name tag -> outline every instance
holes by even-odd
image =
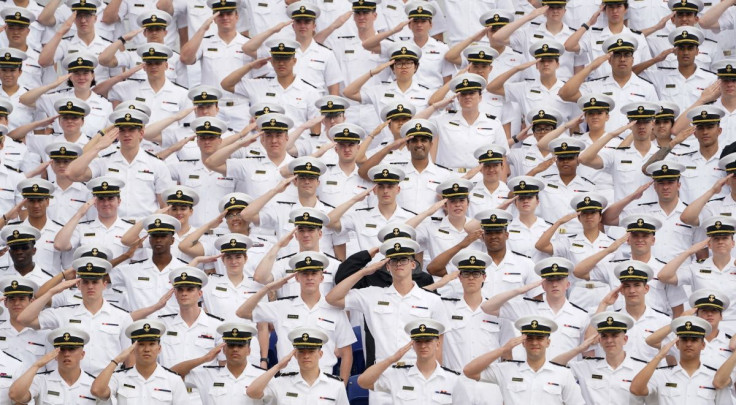
[[[226,291],[224,292],[228,291],[227,288],[223,287],[216,287],[215,289],[218,291]]]
[[[530,90],[531,93],[540,94],[542,93],[538,90],[532,90],[534,89]]]
[[[675,388],[677,387],[677,383],[672,383],[668,382],[664,385],[667,387]]]
[[[169,336],[178,336],[178,332],[174,331],[167,331],[166,335]]]
[[[512,377],[512,382],[523,382],[523,378],[516,377]]]
[[[84,237],[94,237],[95,235],[95,233],[86,233],[85,232]]]
[[[214,382],[213,385],[215,387],[224,387],[225,385],[224,383],[216,382]]]
[[[116,173],[120,171],[117,169],[112,168],[108,168],[108,171],[111,172],[116,172]]]
[[[445,234],[449,234],[449,231],[441,229],[438,229],[438,232]]]
[[[620,163],[625,164],[632,164],[632,161],[630,160],[621,160]]]
[[[365,226],[368,228],[377,228],[377,225],[375,224],[366,224]]]
[[[299,319],[299,315],[289,314],[287,314],[287,319]]]
[[[298,393],[286,392],[286,396],[289,397],[296,397],[294,398],[298,397]]]
[[[386,93],[385,92],[384,97],[386,97],[393,98],[394,96],[394,94]]]
[[[463,316],[455,315],[453,315],[452,318],[452,320],[463,320],[464,318]]]
[[[74,323],[81,324],[81,320],[73,319],[69,319],[69,323]]]
[[[132,385],[127,384],[123,384],[123,387],[135,389],[136,387]]]
[[[47,391],[47,394],[50,395],[55,396],[59,396],[60,394],[59,392],[55,391]]]
[[[266,171],[262,170],[256,170],[255,173],[258,174],[266,174]]]
[[[354,52],[354,50],[345,50],[344,53],[347,54],[353,54]]]
[[[402,390],[413,391],[414,389],[414,387],[412,386],[402,386]]]
[[[138,280],[141,281],[149,281],[151,280],[147,277],[138,277]]]
[[[200,176],[198,175],[189,175],[189,178],[192,179],[199,179]]]
[[[213,52],[219,51],[218,50],[218,48],[209,48],[206,50]]]
[[[379,305],[386,306],[390,305],[390,303],[385,301],[378,301],[377,304]]]
[[[676,85],[674,84],[667,84],[666,83],[665,88],[676,88]]]
[[[572,246],[574,247],[578,247],[583,248],[584,246],[580,244],[573,243]]]
[[[326,184],[329,185],[336,185],[339,184],[335,181],[327,181]]]
[[[703,274],[711,274],[712,271],[709,269],[700,269],[699,272]]]

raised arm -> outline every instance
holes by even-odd
[[[216,216],[216,217],[200,227],[196,228],[183,239],[179,243],[178,247],[181,252],[192,257],[202,256],[205,252],[204,248],[199,240],[202,236],[216,228],[222,223],[228,211],[223,211]]]
[[[235,86],[242,80],[244,76],[252,70],[257,69],[264,66],[267,62],[271,60],[271,57],[266,57],[255,60],[240,67],[233,71],[222,80],[220,84],[223,89],[229,92],[235,92]]]
[[[366,73],[362,75],[357,78],[343,89],[343,95],[348,98],[354,101],[358,102],[362,102],[362,98],[360,94],[360,90],[370,78],[379,73],[390,66],[394,65],[394,60],[390,60],[370,70]]]
[[[486,27],[453,46],[446,52],[444,58],[449,62],[454,64],[458,66],[462,64],[462,54],[463,50],[474,43],[479,42],[491,32],[491,27]]]
[[[86,215],[89,210],[96,202],[96,197],[93,197],[82,205],[77,211],[64,225],[57,233],[54,239],[54,249],[63,252],[69,251],[73,248],[71,241],[75,228]]]
[[[31,89],[19,97],[19,102],[24,105],[28,107],[35,108],[35,103],[41,96],[49,91],[54,89],[69,80],[72,74],[67,74],[59,77],[54,81],[48,84],[38,87]]]
[[[180,47],[180,62],[188,65],[192,65],[196,62],[198,50],[206,33],[214,21],[217,16],[219,16],[219,11],[214,13],[211,17],[209,17],[187,42]]]
[[[243,220],[260,226],[260,220],[259,213],[267,203],[277,195],[284,192],[288,187],[296,178],[295,175],[283,179],[274,187],[254,200],[245,208],[240,213],[240,215]]]
[[[441,277],[447,274],[446,268],[454,256],[462,250],[470,246],[475,241],[482,239],[484,231],[478,228],[477,230],[468,232],[466,236],[457,244],[439,254],[427,265],[426,270],[430,275]]]
[[[672,285],[678,285],[678,280],[677,271],[685,262],[691,256],[703,249],[707,247],[710,240],[710,238],[708,238],[695,244],[683,252],[677,255],[661,268],[657,276],[660,282]]]
[[[362,46],[367,50],[374,53],[381,53],[381,42],[386,39],[393,35],[397,34],[401,32],[405,26],[409,24],[409,20],[405,20],[400,23],[391,29],[376,34],[362,41]]]
[[[430,206],[430,207],[404,222],[412,227],[417,228],[425,219],[429,217],[438,210],[441,209],[448,200],[449,199],[441,199]]]
[[[49,291],[33,300],[17,317],[17,322],[26,327],[38,330],[40,327],[38,316],[51,300],[54,295],[66,289],[79,284],[80,279],[69,279],[49,289]]]
[[[597,169],[603,169],[603,161],[599,154],[599,153],[608,143],[612,139],[618,136],[618,135],[631,128],[636,124],[636,120],[631,122],[611,132],[608,132],[602,136],[591,145],[584,150],[579,156],[579,161],[585,165]]]
[[[594,26],[597,21],[599,16],[605,7],[602,3],[598,10],[596,10],[587,22],[587,23],[576,29],[576,31],[565,41],[564,46],[566,51],[569,52],[578,53],[581,48],[579,43],[585,33],[591,28],[588,27]]]
[[[85,182],[92,178],[92,172],[88,165],[95,159],[100,152],[110,146],[117,138],[119,134],[119,130],[117,128],[113,128],[92,147],[88,150],[85,150],[82,155],[72,161],[67,168],[67,176],[73,181]]]
[[[495,47],[506,46],[510,45],[510,38],[512,34],[529,22],[542,15],[549,9],[549,6],[542,6],[544,7],[537,8],[504,26],[494,33],[491,39],[491,45]]]
[[[687,116],[690,111],[701,106],[715,101],[721,97],[721,81],[717,80],[702,91],[695,103],[686,110],[681,112],[671,130],[674,133],[678,133],[691,125],[691,123]]]
[[[354,196],[348,200],[344,203],[339,205],[332,210],[328,213],[329,223],[327,227],[335,231],[339,232],[342,230],[341,219],[344,214],[355,204],[365,199],[369,194],[375,190],[376,186],[374,186]]]
[[[612,54],[611,53],[607,53],[600,56],[595,59],[589,64],[585,66],[571,77],[560,89],[558,92],[558,96],[564,101],[575,103],[581,96],[580,87],[590,74],[592,72],[611,58]],[[581,31],[583,29],[579,29],[576,33]],[[572,39],[572,35],[568,40]]]
[[[542,284],[542,280],[539,280],[517,288],[505,291],[496,295],[485,301],[481,305],[481,309],[486,313],[492,315],[499,316],[501,307],[510,300],[515,297],[526,293],[538,287]]]
[[[298,151],[295,145],[297,140],[300,139],[303,132],[315,126],[320,125],[320,127],[326,116],[320,114],[320,115],[311,118],[307,121],[294,128],[289,132],[288,136],[289,136],[286,147],[287,152],[292,156],[297,157],[298,155]],[[281,167],[288,169],[288,165],[286,165]],[[284,176],[282,172],[282,177],[287,177],[288,177],[288,172],[286,176]]]
[[[264,133],[259,131],[259,133],[251,134],[228,145],[220,148],[208,158],[203,163],[207,169],[223,174],[227,174],[227,161],[233,153],[242,147],[246,147],[256,141],[258,137]]]
[[[609,246],[596,252],[577,263],[574,268],[573,271],[574,276],[584,280],[590,280],[590,273],[598,264],[602,260],[607,256],[617,251],[619,247],[628,241],[629,234],[627,233],[617,239]]]
[[[226,343],[222,343],[217,346],[204,355],[200,357],[195,358],[181,362],[171,367],[171,371],[176,373],[183,378],[193,369],[207,363],[214,361],[221,352],[224,347],[225,347]]]
[[[249,297],[246,301],[237,308],[236,312],[236,316],[246,319],[251,320],[253,319],[253,312],[259,303],[271,292],[275,292],[287,284],[290,279],[294,278],[296,274],[293,273],[278,280],[273,281],[273,280],[265,285],[254,294]]]
[[[670,142],[667,146],[661,148],[656,152],[642,165],[641,170],[643,174],[648,175],[646,169],[649,165],[658,161],[664,160],[674,147],[681,143],[689,137],[695,132],[695,126],[689,126],[678,133]]]
[[[341,309],[345,309],[345,298],[348,293],[362,278],[373,274],[387,263],[389,259],[386,258],[368,265],[360,270],[354,273],[336,285],[327,295],[324,299],[331,305]]]
[[[699,226],[700,224],[699,217],[706,204],[716,195],[720,193],[724,185],[727,184],[730,179],[734,177],[733,172],[725,177],[720,179],[709,189],[705,193],[689,204],[681,214],[680,219],[685,223],[692,226]]]
[[[333,32],[343,26],[353,15],[353,11],[352,10],[343,14],[334,21],[327,27],[314,35],[313,40],[318,43],[322,44],[331,36]]]
[[[657,354],[633,379],[630,386],[630,391],[633,395],[640,396],[646,396],[649,394],[648,383],[653,375],[657,367],[662,360],[664,360],[667,354],[679,339],[676,338],[663,347]]]
[[[578,127],[583,123],[584,119],[584,114],[582,114],[577,117],[568,121],[564,124],[556,128],[548,133],[541,139],[537,142],[537,146],[540,151],[548,151],[549,149],[548,145],[552,140],[556,139],[561,135],[566,132]]]
[[[727,359],[718,369],[714,376],[713,383],[714,387],[719,390],[721,389],[728,388],[732,386],[732,381],[731,376],[736,365],[736,351],[732,351],[731,355]]]
[[[275,365],[255,379],[247,388],[246,391],[247,396],[253,399],[259,399],[263,398],[265,389],[269,382],[276,374],[287,366],[296,352],[294,348],[288,355],[284,357]]]
[[[56,359],[61,350],[60,348],[56,348],[45,354],[37,360],[19,377],[13,382],[9,389],[8,395],[14,403],[27,404],[33,399],[30,390],[34,378],[39,371],[44,368],[47,364]]]
[[[252,36],[250,40],[249,40],[243,44],[242,49],[244,53],[252,58],[257,58],[257,51],[268,38],[275,34],[279,32],[284,28],[288,26],[293,24],[293,20],[288,20],[277,24],[262,32],[256,34]]]
[[[261,259],[254,272],[253,280],[260,284],[265,285],[274,281],[273,272],[272,272],[274,264],[277,260],[279,251],[288,246],[294,235],[298,227],[294,227],[291,231],[274,244]]]
[[[41,12],[38,16],[37,20],[42,26],[47,27],[54,27],[56,24],[55,13],[58,8],[61,4],[63,0],[50,0],[43,8]]]
[[[103,50],[98,56],[98,63],[103,66],[113,68],[118,66],[118,61],[116,55],[118,51],[125,51],[124,44],[119,37]],[[131,40],[144,30],[143,27],[135,30],[127,32],[126,34],[122,35],[123,40],[127,42]]]
[[[108,94],[116,84],[126,81],[130,77],[137,72],[143,69],[143,63],[126,70],[120,74],[112,77],[99,83],[92,89],[95,93],[100,95],[108,99]],[[111,100],[114,106],[115,104],[123,100]]]
[[[736,5],[736,0],[721,0],[721,1],[712,5],[708,10],[708,11],[701,16],[698,21],[699,25],[704,29],[712,30],[716,33],[720,31],[720,26],[719,21],[720,17],[725,14],[729,7]]]
[[[634,201],[640,199],[645,191],[655,182],[652,180],[640,186],[632,193],[610,205],[602,212],[602,221],[604,225],[615,226],[619,225],[619,219],[625,207]]]
[[[147,125],[145,126],[144,139],[160,144],[162,143],[162,132],[167,128],[178,121],[182,120],[195,110],[194,106],[184,109],[174,114],[167,116],[160,120]]]
[[[578,217],[578,212],[571,212],[555,221],[540,237],[537,241],[535,245],[535,249],[540,251],[549,255],[553,254],[554,249],[553,245],[551,241],[555,234],[556,234],[559,227],[573,219]]]
[[[106,366],[98,375],[94,380],[90,388],[90,393],[99,399],[105,400],[109,399],[111,395],[110,384],[110,380],[113,374],[120,363],[125,362],[137,346],[137,342],[135,342],[120,353],[113,359]]]
[[[75,11],[61,26],[51,39],[47,43],[43,45],[42,49],[39,55],[38,62],[41,67],[48,67],[53,65],[55,61],[54,60],[55,53],[63,37],[68,33],[75,21],[77,13]]]
[[[587,337],[583,343],[569,351],[560,354],[550,361],[555,364],[559,364],[565,366],[572,360],[578,356],[588,351],[590,348],[592,346],[599,343],[600,336],[597,332],[589,337]]]
[[[362,175],[360,171],[360,167],[366,163],[367,159],[365,155],[368,149],[374,140],[376,136],[382,132],[385,127],[389,125],[389,121],[387,120],[378,125],[372,132],[368,134],[364,140],[360,143],[358,151],[356,154],[356,163],[359,167],[359,176],[362,178],[367,179],[367,170]],[[382,156],[381,160],[384,158]]]
[[[481,355],[467,363],[463,370],[463,374],[472,380],[479,381],[482,373],[486,369],[494,362],[500,358],[506,353],[511,351],[515,347],[522,343],[526,340],[526,336],[522,335],[513,338],[506,342],[503,346],[499,348]]]
[[[505,96],[505,92],[504,85],[509,79],[519,72],[523,71],[532,66],[536,65],[537,61],[538,60],[534,59],[513,67],[499,75],[487,85],[486,89],[490,92],[498,95]]]
[[[369,367],[359,376],[357,382],[360,387],[371,390],[374,389],[374,385],[383,373],[393,364],[399,361],[407,353],[413,348],[413,341],[410,342],[391,355]]]

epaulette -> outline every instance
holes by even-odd
[[[590,180],[585,177],[581,176],[581,178],[585,181],[589,182],[590,184],[595,185],[595,183],[594,182]]]
[[[585,309],[571,302],[570,303],[571,305],[576,308],[586,313],[587,313],[589,312]]]
[[[188,90],[188,88],[182,85],[172,81],[172,85],[173,83],[174,85],[182,88]]]
[[[543,303],[544,301],[539,299],[526,297],[523,297],[523,300],[529,301],[537,303]]]
[[[652,202],[640,203],[636,205],[638,206],[650,206],[658,203],[656,202],[658,201],[654,201]]]
[[[601,27],[591,27],[591,30],[597,31],[601,31],[604,29]]]
[[[327,203],[319,199],[317,200],[320,201],[320,202],[328,207],[329,207],[334,209],[335,207],[334,206]]]
[[[460,375],[461,373],[455,370],[442,366],[441,367],[442,369],[446,371],[450,372],[456,375]]]
[[[142,83],[147,80],[145,79],[138,78],[132,77],[129,78],[124,81],[134,81],[140,83]]]
[[[122,221],[129,224],[134,225],[136,221],[128,220],[121,218]]]
[[[130,260],[130,264],[138,264],[146,261],[149,259],[141,259],[143,260],[131,261]]]
[[[520,364],[524,363],[524,361],[520,360],[506,359],[502,359],[501,362],[508,362]]]
[[[441,217],[437,217],[431,216],[433,217],[430,217],[431,222],[432,221],[440,222],[445,218]]]
[[[176,259],[187,265],[190,263],[180,258],[178,258]]]
[[[100,36],[101,39],[110,43],[114,42],[112,41],[111,40],[104,37]]]
[[[643,78],[642,77],[637,75],[638,78],[653,85],[654,85],[654,83],[647,79]]]
[[[200,159],[179,159],[180,162],[196,162],[200,161]]]
[[[617,239],[609,235],[606,235],[608,238],[614,241]]]
[[[668,263],[657,258],[655,258],[655,260],[663,264],[667,264]]]
[[[360,208],[354,210],[356,211],[368,211],[373,209],[373,207],[368,207],[366,208]]]
[[[53,278],[54,276],[54,275],[43,269],[41,269],[41,272]]]
[[[337,165],[333,164],[329,163],[331,164],[326,164],[325,166],[329,168],[335,167]]]
[[[81,304],[69,304],[67,305],[61,305],[56,308],[70,308],[77,307]]]
[[[706,41],[710,41],[717,44],[718,42],[714,40],[709,38],[705,38],[704,40]]]
[[[647,361],[633,357],[630,357],[632,360],[643,363],[648,363]]]
[[[71,36],[63,37],[62,36],[62,40],[67,40],[73,38],[74,35],[69,35]]]
[[[277,261],[280,260],[294,256],[297,253],[293,253],[291,254],[287,254],[289,255],[282,256],[276,259]]]
[[[549,363],[556,366],[565,368],[569,368],[569,367],[560,363],[552,362],[554,361],[549,361]]]
[[[214,37],[214,34],[210,35],[208,35],[203,37],[204,39],[208,39]]]
[[[429,87],[425,85],[418,83],[417,84],[418,86],[427,90],[429,90]]]
[[[181,375],[176,372],[168,368],[162,366],[162,368],[169,372],[178,376]]]
[[[419,287],[423,290],[430,293],[434,294],[438,296],[440,296],[440,294],[438,292],[425,289],[424,287]]]
[[[252,364],[250,364],[254,367],[261,370],[267,371],[267,368],[265,368]],[[223,365],[222,367],[224,367]]]
[[[77,224],[88,224],[94,222],[94,218],[93,220],[81,221]]]
[[[116,308],[123,311],[127,313],[131,312],[127,310],[116,305],[111,303],[108,301],[109,304],[115,308]]]
[[[62,224],[54,220],[51,220],[51,222],[55,224],[63,227],[65,225],[63,224]]]
[[[531,259],[531,256],[526,255],[512,250],[511,252],[514,254],[524,257]]]
[[[92,378],[95,379],[98,377],[90,373],[85,371],[85,375],[86,374]]]
[[[206,315],[219,321],[224,322],[224,318],[222,318],[207,312],[205,312]]]
[[[45,371],[37,372],[36,375],[46,375],[51,373],[55,370],[49,370]]]
[[[408,212],[414,215],[418,215],[418,214],[410,210],[403,207],[401,207],[404,211]]]
[[[266,157],[264,156],[246,156],[243,158],[248,159],[262,159]]]
[[[696,262],[699,263],[703,263],[706,259],[697,259]]]
[[[657,367],[657,369],[671,369],[675,367],[675,365],[669,365],[665,366]]]
[[[589,80],[590,81],[596,81],[606,79],[610,76],[603,76],[601,77]]]
[[[11,221],[6,224],[8,225],[14,225],[21,224],[22,222],[21,220],[17,220],[15,221]]]
[[[674,70],[677,68],[673,67],[663,66],[658,66],[657,69],[664,70]]]
[[[726,333],[724,333],[727,338],[729,339],[733,338],[731,337],[733,336]]]
[[[632,148],[630,147],[615,147],[611,149],[618,150],[627,150]]]
[[[173,317],[177,315],[177,313],[171,313],[173,314],[168,314],[160,315],[157,317],[162,318]]]
[[[297,296],[287,296],[285,297],[277,298],[277,300],[291,300],[297,298]]]
[[[276,378],[283,377],[287,377],[294,376],[298,374],[298,372],[289,372],[287,373],[279,373],[275,375]]]
[[[328,257],[334,260],[340,261],[339,259],[332,255],[325,252],[323,252],[321,253]]]
[[[549,174],[541,176],[542,178],[546,178],[555,176],[556,174],[554,173],[550,173],[552,174]]]
[[[496,120],[494,119],[498,118],[494,115],[490,114],[485,114],[487,118],[492,119]]]
[[[708,202],[719,201],[723,201],[725,199],[725,195],[724,197],[716,198],[715,198],[708,200]]]
[[[658,313],[665,315],[669,317],[671,315],[665,314],[667,313],[658,310],[652,307],[650,307],[652,310]]]
[[[689,156],[693,155],[698,151],[696,150],[688,152],[686,152],[681,154],[680,156]]]
[[[4,353],[10,357],[14,359],[20,361],[18,362],[22,362],[23,361],[14,356],[10,354],[5,351],[2,352]]]
[[[577,30],[577,29],[571,27],[567,27],[574,32],[578,31]]]
[[[685,207],[689,206],[689,204],[684,202],[685,201],[682,201],[683,205],[687,206]]]
[[[12,171],[14,171],[18,173],[21,173],[21,170],[8,165],[4,165],[6,168]]]
[[[119,369],[114,372],[117,373],[122,372],[126,372],[134,367],[132,367],[132,365],[131,367]]]
[[[209,274],[210,277],[223,277],[223,275],[221,274],[215,273]]]
[[[602,357],[587,356],[583,356],[583,359],[586,360],[604,360],[604,358]]]
[[[705,364],[703,364],[704,367],[710,370],[714,371],[718,371],[718,369],[707,365]]]
[[[577,236],[577,234],[573,234],[566,236],[569,238],[573,238]]]
[[[292,205],[296,204],[296,202],[282,201],[276,201],[277,204],[283,204]]]
[[[203,368],[214,369],[221,369],[226,366],[222,365],[206,365],[208,366],[203,366]]]
[[[315,41],[317,44],[318,45],[327,49],[331,51],[333,51],[333,49],[321,43]]]
[[[301,81],[310,86],[316,89],[317,89],[317,86],[314,85],[308,82],[303,79],[301,79]]]
[[[112,155],[118,151],[114,151],[107,154],[103,155],[100,156],[103,157],[108,157]]]
[[[339,381],[343,381],[343,379],[341,377],[331,374],[324,372],[323,374],[329,378],[331,378]]]
[[[637,30],[631,29],[630,30],[630,31],[636,34],[640,34],[641,36],[642,32]]]
[[[511,49],[512,51],[520,54],[523,54],[523,52],[515,50],[516,49]]]
[[[145,153],[155,158],[160,160],[160,158],[156,155],[151,152],[146,150]]]
[[[459,302],[460,300],[459,298],[455,298],[441,297],[441,300],[445,301],[454,302]]]
[[[555,225],[553,223],[545,220],[543,220],[545,223],[551,226],[551,225]]]
[[[534,21],[530,22],[531,25],[535,25],[538,26],[541,24],[538,22],[533,22]]]
[[[72,88],[63,88],[61,89],[52,91],[45,93],[48,94],[55,94],[65,92],[69,92],[74,89]]]
[[[408,369],[414,366],[411,364],[405,364],[402,362],[400,362],[393,365],[392,368],[401,369]]]

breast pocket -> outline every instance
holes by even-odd
[[[196,188],[202,185],[203,184],[203,180],[200,175],[190,175],[186,178],[185,178],[182,184],[186,186]]]
[[[619,172],[623,172],[628,173],[637,170],[637,165],[630,159],[619,159],[619,160],[616,165],[616,171]]]
[[[326,61],[321,58],[312,58],[308,61],[307,65],[309,69],[320,72],[324,71],[326,68]]]
[[[709,402],[714,400],[716,397],[716,392],[715,388],[702,386],[698,388],[698,392],[697,393],[698,397],[708,400]]]
[[[391,305],[376,305],[373,309],[374,313],[383,315],[384,314],[390,314],[394,313],[394,307]]]
[[[135,289],[145,290],[149,290],[155,288],[155,284],[153,280],[152,281],[150,277],[139,276],[141,277],[136,277],[132,284]]]
[[[271,177],[268,172],[269,171],[257,169],[253,172],[250,177],[251,182],[262,183],[269,181]]]
[[[121,328],[119,324],[106,322],[105,323],[101,323],[99,326],[99,330],[109,335],[120,335],[121,331]]]
[[[413,390],[403,390],[403,389],[397,393],[396,396],[399,399],[404,403],[408,403],[412,404],[414,403],[418,403],[419,397],[418,393]]]
[[[177,112],[181,109],[180,108],[179,104],[175,102],[165,101],[161,103],[161,109],[168,112],[175,113],[173,112]]]
[[[452,402],[452,394],[448,392],[442,391],[444,392],[436,392],[432,394],[432,402],[430,403],[439,404],[451,404]]]
[[[128,405],[139,404],[140,398],[139,400],[140,395],[139,388],[133,387],[126,387],[125,385],[117,391],[117,400],[118,404],[123,405]]]
[[[414,305],[409,309],[409,313],[413,316],[422,318],[426,318],[430,317],[431,311],[426,307],[419,305]]]
[[[681,392],[680,391],[676,386],[674,387],[669,387],[665,385],[666,386],[659,390],[659,395],[660,395],[667,398],[677,398],[681,396]]]
[[[215,341],[214,336],[210,335],[199,335],[195,340],[195,345],[201,348],[209,350],[210,349],[214,348],[215,344]]]
[[[136,179],[142,181],[142,182],[151,183],[154,181],[155,177],[153,173],[147,170],[138,170],[136,174]]]
[[[170,389],[153,389],[155,390],[151,393],[151,397],[164,404],[172,403],[173,399],[173,394]]]
[[[335,331],[336,325],[335,321],[334,320],[321,318],[317,320],[317,324],[320,328],[326,331],[330,334]]]
[[[505,272],[502,277],[502,281],[507,283],[514,284],[518,284],[522,283],[523,279],[522,275],[520,273],[512,272]]]
[[[543,386],[543,389],[546,394],[554,398],[557,398],[561,397],[562,389],[562,388],[559,384],[551,382],[549,382]]]
[[[55,405],[64,403],[64,399],[61,394],[60,388],[59,386],[59,391],[52,389],[47,390],[42,397],[42,404],[47,405]]]

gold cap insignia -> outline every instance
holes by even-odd
[[[154,222],[155,227],[156,226],[160,226],[161,224],[161,220],[157,218],[156,218]]]
[[[233,337],[237,337],[239,333],[239,330],[237,328],[233,328],[231,332],[231,334]]]
[[[706,118],[708,114],[707,111],[702,111],[701,113],[701,117],[704,118]]]
[[[231,239],[230,241],[230,245],[233,247],[235,247],[237,243],[236,239]]]
[[[64,332],[63,339],[65,341],[69,341],[71,339],[71,335],[67,332],[65,334]]]
[[[305,259],[305,263],[308,265],[310,265],[312,261],[312,258],[308,256]]]
[[[712,294],[710,294],[708,298],[709,303],[710,302],[714,302],[715,300],[715,296]]]
[[[388,169],[383,169],[382,172],[383,177],[388,177],[389,173]]]
[[[109,186],[108,182],[104,181],[103,181],[101,185],[101,187],[103,190],[107,190]]]
[[[395,243],[394,246],[394,248],[396,251],[400,251],[401,247],[402,246],[398,243]]]
[[[17,280],[13,280],[11,283],[11,288],[13,289],[17,289],[19,284],[18,284]]]
[[[91,251],[92,256],[97,256],[99,252],[97,248],[93,248]]]
[[[609,316],[609,318],[608,316],[606,322],[608,325],[612,325],[614,321],[613,317]]]
[[[185,272],[182,272],[180,276],[181,280],[186,280],[188,276],[189,275]]]
[[[422,333],[426,331],[426,325],[424,324],[420,324],[419,327],[419,331],[422,332]]]
[[[690,321],[686,321],[685,325],[685,329],[687,330],[691,330],[692,326],[692,322]]]
[[[33,184],[32,189],[33,192],[37,192],[39,190],[39,186],[37,184]]]
[[[476,261],[476,257],[474,256],[470,256],[469,261],[470,264],[474,264]]]
[[[85,269],[88,271],[92,271],[93,269],[93,264],[91,263],[87,263]]]
[[[77,59],[77,63],[78,65],[82,65],[84,61],[83,62],[83,58],[79,57]]]
[[[59,148],[59,153],[63,155],[67,154],[66,153],[66,148],[63,146]]]
[[[303,333],[302,335],[302,339],[304,342],[308,341],[309,338],[309,334],[307,333]]]
[[[633,266],[629,266],[627,269],[628,274],[630,275],[634,273],[634,269]]]
[[[398,228],[394,228],[393,231],[393,235],[398,236],[400,233],[400,229]]]
[[[530,325],[532,329],[536,329],[538,326],[538,321],[536,320],[532,320]]]
[[[455,192],[458,192],[459,188],[459,185],[456,183],[455,182],[452,186],[452,190]]]
[[[144,323],[143,329],[145,332],[149,332],[151,328],[150,324],[146,323],[145,325]]]
[[[722,225],[722,222],[720,221],[716,221],[715,223],[715,227],[716,229],[720,229]]]
[[[637,219],[637,226],[643,226],[644,224],[644,220],[642,218],[638,218],[640,219]]]

